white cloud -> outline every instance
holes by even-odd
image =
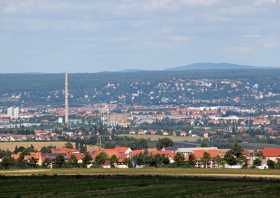
[[[170,36],[169,35],[168,40],[171,41],[178,43],[188,43],[192,41],[192,37],[188,36],[174,35],[175,36]]]
[[[271,37],[269,38],[265,38],[258,40],[257,41],[257,46],[261,48],[268,49],[272,49],[280,47],[280,41],[279,37]]]
[[[270,5],[274,5],[278,4],[279,6],[280,2],[279,0],[254,0],[254,5],[259,6],[265,5],[269,5],[270,3]]]
[[[255,49],[251,47],[247,46],[231,46],[233,47],[228,47],[224,49],[224,52],[229,55],[231,56],[234,55],[241,56],[239,55],[243,56],[246,56],[251,54],[254,53]]]
[[[61,1],[49,0],[1,0],[0,3],[0,9],[1,13],[11,14],[22,13],[29,13],[39,11],[46,11],[50,12],[61,11],[62,9],[66,9],[69,4],[62,0]]]
[[[144,3],[144,7],[150,9],[167,9],[171,10],[175,8],[194,7],[206,7],[215,6],[216,8],[223,7],[228,8],[250,6],[248,7],[257,6],[255,7],[274,5],[278,5],[280,4],[280,0],[144,0],[143,3]]]
[[[210,6],[218,3],[222,0],[144,0],[144,6],[147,8],[154,9],[158,9],[165,8],[170,9],[179,8],[183,6]]]
[[[243,38],[250,39],[257,39],[262,38],[262,35],[260,34],[246,34],[242,36]]]

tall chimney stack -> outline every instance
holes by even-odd
[[[65,127],[68,127],[69,125],[69,104],[68,100],[69,96],[68,83],[68,73],[65,73],[65,88],[64,92],[65,98],[65,117],[64,121]]]

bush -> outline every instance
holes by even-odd
[[[55,163],[55,167],[60,168],[62,168],[65,164],[65,157],[62,155],[58,155],[57,157],[56,155]]]
[[[108,155],[104,152],[102,152],[96,156],[95,162],[99,165],[101,165],[105,163],[105,161],[109,159]]]
[[[274,169],[276,164],[275,163],[274,161],[270,160],[267,161],[267,167],[268,165],[269,169]]]
[[[14,166],[15,164],[15,163],[14,159],[9,156],[4,156],[6,157],[2,158],[1,167],[5,169],[8,169]]]
[[[167,138],[162,138],[161,140],[160,138],[157,144],[157,148],[160,149],[168,147],[170,147],[174,146],[174,143],[171,139]]]
[[[262,162],[261,159],[257,158],[253,161],[253,166],[257,167],[255,166],[261,166]]]

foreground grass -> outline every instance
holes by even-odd
[[[240,179],[236,180],[214,179],[204,179],[179,177],[155,176],[34,176],[8,177],[0,177],[0,197],[11,198],[43,198],[47,197],[66,198],[91,198],[89,197],[99,198],[103,197],[110,198],[138,198],[143,197],[148,198],[157,197],[161,198],[198,197],[211,197],[215,198],[224,197],[260,197],[265,198],[274,197],[278,197],[280,190],[280,182],[256,181],[248,181]]]
[[[191,175],[204,176],[202,175],[209,176],[213,175],[217,176],[221,175],[222,176],[256,176],[256,177],[260,176],[265,177],[265,176],[279,178],[280,180],[280,170],[268,170],[246,169],[197,169],[175,168],[155,168],[133,169],[96,169],[94,168],[90,169],[86,169],[79,168],[75,169],[40,169],[6,170],[0,170],[0,176],[20,176],[43,175],[50,175],[48,176],[57,175],[161,175],[184,176]]]

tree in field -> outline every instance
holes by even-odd
[[[274,169],[276,165],[276,163],[274,161],[270,160],[267,161],[267,167],[268,165],[269,169]]]
[[[174,143],[171,139],[167,138],[161,138],[163,139],[159,139],[157,144],[157,148],[160,149],[168,147],[170,147],[174,146]]]
[[[11,156],[11,152],[9,151],[5,151],[0,149],[0,159],[1,159],[6,156]]]
[[[18,147],[17,144],[14,150],[14,153],[17,154],[18,152]]]
[[[26,148],[25,151],[26,153],[35,152],[35,149],[33,145],[31,143],[30,147]]]
[[[96,156],[95,162],[99,165],[101,165],[105,163],[107,159],[108,160],[109,159],[108,155],[106,154],[108,153],[102,152]]]
[[[142,153],[138,154],[138,155],[133,157],[132,161],[136,163],[138,165],[143,165],[147,164],[147,160],[148,162],[147,158],[148,154],[146,153]]]
[[[245,162],[245,158],[242,153],[243,150],[239,144],[235,143],[232,148],[232,149],[228,151],[225,155],[224,159],[227,164],[231,165],[235,165],[239,164],[241,165]]]
[[[156,155],[151,157],[151,162],[150,166],[156,167],[160,167],[164,165],[169,164],[169,159],[167,157],[160,155]]]
[[[43,147],[42,147],[40,151],[43,153],[51,153],[51,149],[56,147],[48,146],[47,147],[45,146]]]
[[[113,155],[110,159],[111,166],[112,166],[118,162],[118,157],[117,159],[116,155]]]
[[[33,167],[31,168],[36,168],[37,166],[37,161],[32,157],[29,162],[29,164],[28,162],[29,166]]]
[[[65,148],[72,149],[73,149],[73,144],[69,142],[68,142],[66,143],[65,144]]]
[[[0,164],[2,168],[7,169],[12,167],[15,163],[14,159],[10,156],[5,156],[4,158],[3,156],[1,163]]]
[[[51,167],[53,162],[51,162],[53,161],[49,159],[45,159],[42,166],[46,168]]]
[[[202,158],[201,159],[202,164],[203,162],[204,168],[207,168],[210,161],[211,161],[211,157],[209,153],[205,152],[204,153]]]
[[[254,159],[253,164],[253,166],[257,167],[255,166],[261,166],[262,162],[263,161],[259,158],[255,158],[257,159]]]
[[[243,156],[242,153],[243,149],[241,147],[238,143],[235,143],[232,148],[233,149],[231,149],[233,153],[237,159]]]
[[[26,151],[26,148],[22,146],[18,147],[19,146],[16,146],[14,152],[15,153],[17,154],[18,153]]]
[[[218,155],[214,160],[216,163],[219,169],[219,167],[224,167],[225,162],[223,158],[222,158]]]
[[[62,168],[64,166],[65,162],[65,157],[62,155],[57,155],[55,161],[55,167],[60,168]]]
[[[92,162],[92,158],[90,154],[87,152],[86,151],[84,158],[83,159],[83,163],[84,167],[85,167]]]
[[[174,161],[178,164],[183,164],[185,162],[185,158],[183,154],[184,153],[177,152],[175,156]]]
[[[208,142],[208,138],[203,138],[202,142],[201,143],[201,147],[208,147],[209,146]]]
[[[280,169],[280,162],[278,161],[275,165],[276,170],[277,169]]]
[[[188,160],[190,165],[194,167],[195,167],[195,166],[197,162],[195,157],[194,154],[190,154],[189,157],[189,159]]]
[[[19,162],[23,162],[24,160],[25,155],[27,155],[27,153],[25,152],[21,152],[19,155],[18,159],[16,160]]]
[[[230,165],[237,165],[238,161],[237,163],[237,160],[234,155],[232,151],[231,150],[227,152],[226,153],[224,157],[225,162]]]
[[[78,161],[75,155],[71,155],[71,156],[68,162],[71,167],[78,167]]]

